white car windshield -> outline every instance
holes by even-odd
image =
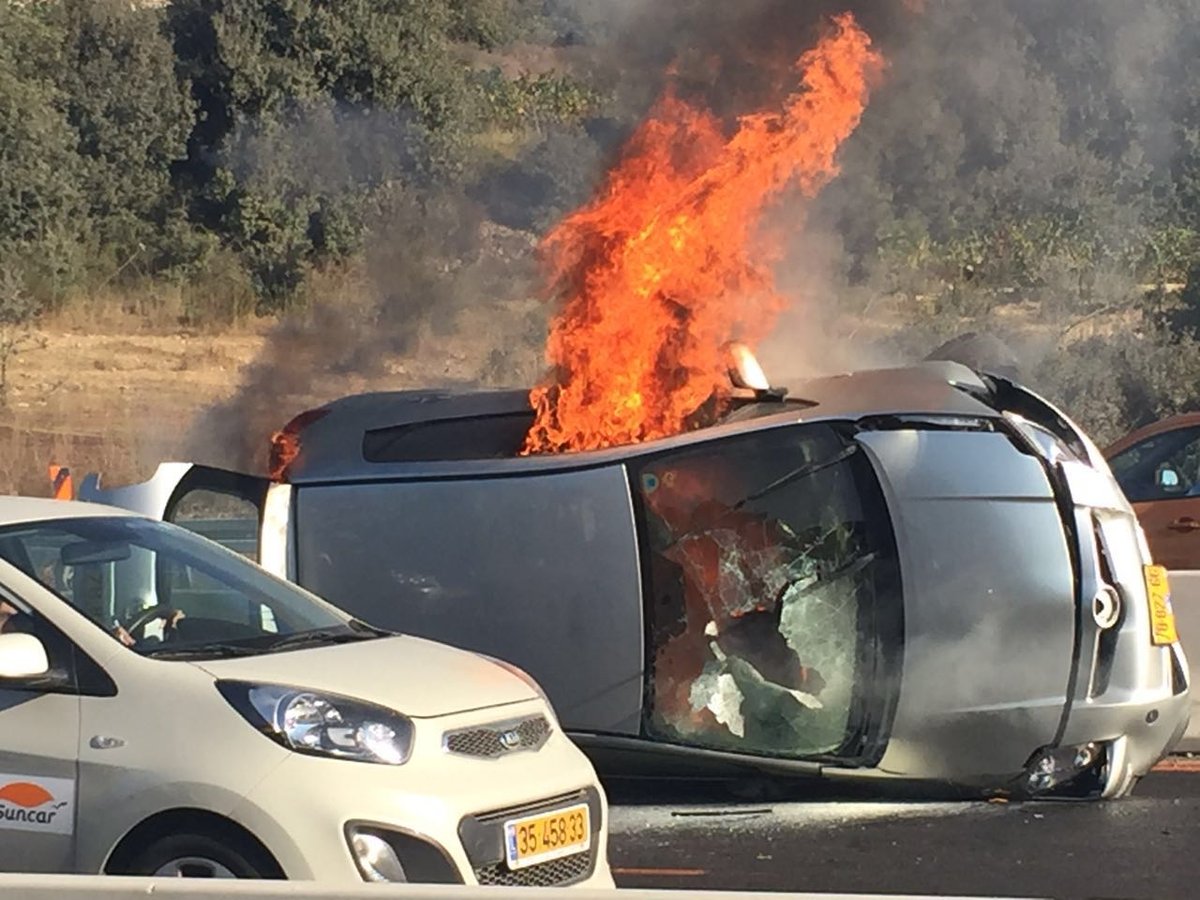
[[[336,611],[302,589],[274,577],[242,557],[175,525],[134,517],[112,516],[52,520],[0,528],[0,557],[37,580],[122,643],[145,656],[190,658],[247,655],[377,636],[381,633]]]

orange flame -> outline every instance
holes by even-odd
[[[273,481],[282,482],[288,479],[292,465],[301,452],[301,432],[309,425],[325,416],[328,412],[323,407],[304,411],[295,416],[280,430],[273,433],[270,439],[268,459],[268,478]]]
[[[552,288],[566,302],[553,321],[546,351],[552,374],[529,397],[537,414],[522,453],[592,449],[642,441],[682,432],[721,407],[731,391],[722,349],[731,339],[753,344],[766,335],[785,302],[775,289],[770,267],[780,254],[756,229],[766,204],[790,184],[811,198],[837,173],[835,153],[859,122],[873,78],[883,62],[850,14],[838,16],[830,33],[796,62],[801,88],[789,96],[780,111],[744,115],[728,138],[713,115],[667,93],[633,136],[597,198],[556,225],[543,242]]]

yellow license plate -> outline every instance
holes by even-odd
[[[1173,612],[1168,574],[1166,568],[1156,565],[1146,565],[1144,571],[1152,628],[1152,640],[1155,645],[1168,645],[1176,642],[1178,638],[1175,618]]]
[[[591,841],[590,814],[588,804],[581,804],[547,813],[506,821],[504,827],[507,862],[510,869],[517,869],[589,850]]]

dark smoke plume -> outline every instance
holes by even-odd
[[[456,192],[424,190],[403,194],[389,202],[387,216],[377,223],[365,256],[364,270],[351,288],[340,278],[336,295],[312,294],[307,311],[284,318],[272,331],[260,356],[246,371],[234,396],[199,415],[187,438],[187,456],[197,461],[257,473],[266,471],[270,435],[303,409],[335,398],[349,389],[382,389],[412,386],[392,375],[391,364],[413,352],[424,329],[446,332],[455,328],[455,316],[467,306],[508,299],[500,274],[520,275],[520,269],[485,254],[477,208]]]
[[[589,159],[586,176],[570,175],[585,187],[597,158],[613,153],[671,79],[679,93],[712,109],[731,123],[739,113],[764,108],[795,82],[791,64],[814,40],[830,14],[852,11],[884,54],[888,65],[857,130],[842,148],[840,177],[802,211],[781,203],[773,221],[789,229],[793,245],[779,277],[797,298],[794,311],[777,330],[769,360],[786,374],[919,358],[953,337],[955,317],[944,313],[895,340],[870,338],[863,324],[834,333],[837,317],[852,312],[867,323],[888,297],[929,297],[968,318],[989,314],[998,289],[1012,281],[1017,249],[997,258],[994,243],[972,256],[971,236],[988,237],[1007,224],[1039,223],[1053,247],[1047,269],[1029,275],[1046,310],[1064,290],[1095,304],[1118,303],[1132,287],[1123,256],[1177,205],[1181,146],[1193,138],[1200,85],[1192,72],[1200,43],[1200,0],[1048,2],[1037,0],[752,0],[720,3],[709,0],[549,0],[545,5],[582,23],[574,66],[613,98],[608,111],[587,123],[587,136],[600,146],[600,154],[565,154]],[[386,384],[383,361],[406,353],[431,319],[450,329],[456,311],[537,290],[526,269],[499,264],[484,288],[478,269],[488,254],[478,243],[478,219],[494,190],[474,185],[467,190],[422,189],[376,228],[365,298],[350,307],[317,300],[308,317],[281,325],[234,398],[197,421],[192,454],[261,471],[268,435],[322,390],[326,376],[353,375],[368,385]],[[965,250],[946,271],[930,271],[928,248],[956,240]],[[505,181],[507,217],[519,218],[521,178]],[[1055,352],[1053,338],[1036,345],[1016,339],[1028,356]]]

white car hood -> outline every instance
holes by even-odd
[[[321,691],[379,704],[411,717],[426,718],[537,699],[538,694],[521,679],[482,656],[428,640],[404,635],[358,642],[192,663],[218,679],[285,685],[315,691]]]

